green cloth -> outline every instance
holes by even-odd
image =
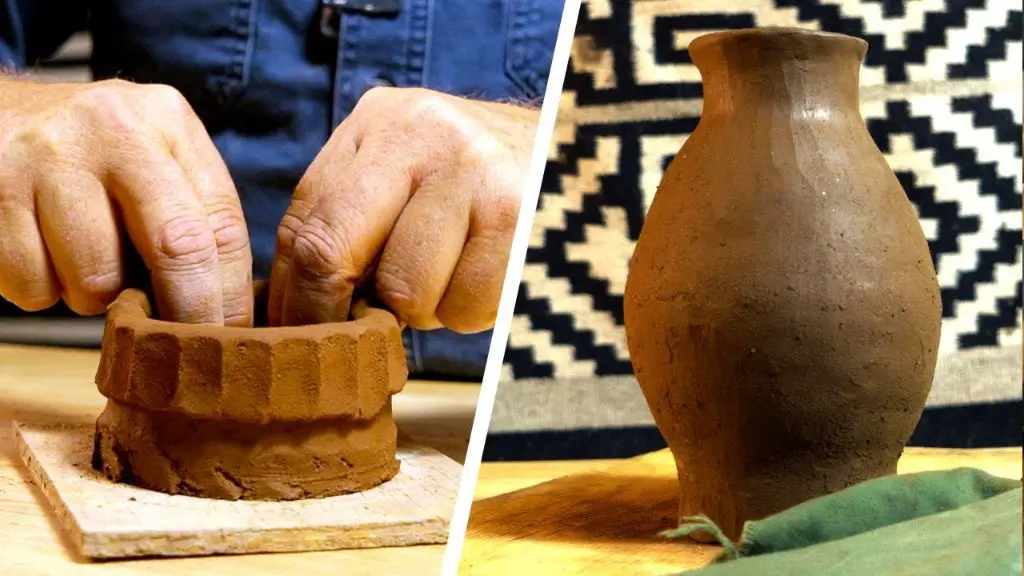
[[[703,529],[715,534],[726,548],[711,566],[684,574],[704,576],[760,575],[815,576],[869,575],[874,576],[997,576],[1021,574],[1022,510],[1021,481],[994,477],[978,469],[960,469],[880,478],[802,504],[763,520],[747,523],[738,543],[729,542],[706,517],[692,517],[685,525],[662,534],[673,539]]]

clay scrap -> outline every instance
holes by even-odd
[[[290,500],[331,496],[366,490],[393,478],[400,468],[396,455],[397,431],[391,412],[391,396],[402,390],[408,375],[399,324],[391,313],[360,303],[354,306],[352,321],[309,326],[244,328],[166,322],[152,317],[152,308],[143,291],[127,290],[108,309],[96,384],[108,402],[96,425],[93,465],[110,479],[165,493],[229,500]]]

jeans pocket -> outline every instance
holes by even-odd
[[[564,4],[556,0],[510,0],[508,10],[508,24],[505,63],[505,69],[508,76],[524,94],[525,98],[534,99],[543,97],[546,87]]]

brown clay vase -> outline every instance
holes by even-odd
[[[731,539],[739,537],[744,523],[874,477],[895,473],[897,461],[920,416],[931,385],[939,342],[941,303],[934,267],[916,213],[866,128],[858,107],[859,70],[867,43],[848,36],[792,29],[766,29],[719,32],[694,39],[688,50],[704,81],[704,106],[700,123],[666,170],[639,237],[625,289],[625,327],[633,368],[654,417],[676,460],[680,492],[679,517],[705,514]]]
[[[391,313],[361,304],[354,307],[353,321],[312,326],[243,328],[164,322],[151,317],[152,307],[141,290],[126,290],[108,309],[96,385],[109,402],[97,422],[93,466],[113,480],[163,492],[219,499],[288,500],[328,496],[365,490],[388,480],[398,473],[397,432],[391,411],[391,396],[402,389],[408,376],[399,323]]]

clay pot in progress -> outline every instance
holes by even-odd
[[[920,416],[931,385],[939,342],[941,303],[934,267],[916,213],[866,128],[858,109],[858,74],[867,44],[858,38],[810,31],[766,28],[709,34],[694,40],[688,48],[705,84],[702,120],[664,174],[636,246],[625,291],[625,321],[628,347],[638,382],[677,463],[681,517],[706,513],[731,540],[739,537],[744,523],[871,478],[895,473],[897,461]]]
[[[397,432],[391,411],[391,396],[403,388],[408,374],[398,321],[389,312],[362,305],[355,308],[352,322],[293,327],[247,328],[171,323],[151,318],[151,306],[142,292],[130,289],[121,294],[108,310],[96,385],[109,402],[97,423],[93,465],[113,480],[163,492],[221,499],[287,500],[329,496],[368,489],[392,478],[400,469],[396,454]]]

